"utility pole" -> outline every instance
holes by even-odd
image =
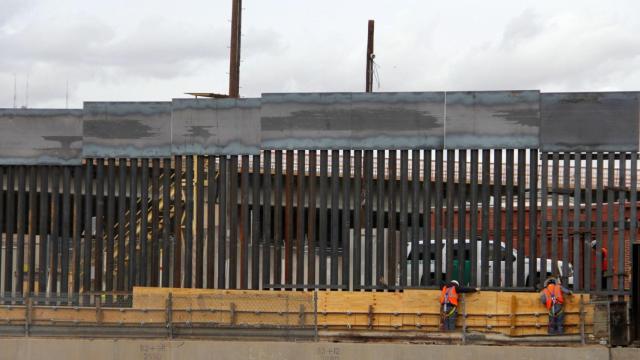
[[[231,33],[230,58],[229,83],[229,97],[234,98],[239,98],[240,59],[241,39],[241,24],[242,0],[232,0],[232,10]]]
[[[366,66],[366,92],[372,92],[373,84],[373,61],[375,57],[374,52],[374,20],[368,20],[368,38],[367,43]]]
[[[15,73],[14,74],[14,86],[13,103],[13,108],[15,109],[17,105],[16,103],[17,101],[17,77]]]

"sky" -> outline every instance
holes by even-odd
[[[240,92],[242,97],[256,97],[268,92],[362,91],[365,83],[367,20],[375,19],[376,79],[373,91],[432,91],[537,89],[547,92],[564,91],[640,91],[640,2],[635,0],[493,1],[461,0],[440,1],[418,0],[243,0],[242,54]],[[227,92],[228,82],[231,0],[102,0],[0,0],[0,107],[12,107],[16,107],[61,108],[81,108],[83,101],[165,101],[184,96],[185,92]]]

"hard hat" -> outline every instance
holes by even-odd
[[[545,279],[544,285],[545,287],[549,285],[550,284],[556,284],[556,279],[552,277],[551,277],[546,280]]]
[[[592,248],[596,248],[597,244],[597,242],[598,241],[594,240],[591,242],[591,246]]]
[[[460,286],[459,282],[456,280],[452,280],[451,283],[452,284],[456,286]]]

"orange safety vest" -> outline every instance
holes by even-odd
[[[542,291],[545,295],[546,299],[546,307],[549,311],[554,304],[563,304],[564,301],[561,287],[554,284],[550,284]]]
[[[443,304],[451,304],[457,307],[458,305],[458,295],[455,286],[443,286],[440,298],[440,303]]]

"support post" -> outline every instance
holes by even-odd
[[[373,78],[373,60],[375,56],[374,53],[374,20],[368,20],[368,38],[367,43],[366,66],[366,92],[372,92]]]
[[[172,313],[172,294],[170,291],[169,293],[166,300],[166,326],[169,340],[173,338],[173,334]]]
[[[229,97],[238,99],[239,95],[240,58],[241,40],[241,24],[242,0],[232,0],[231,42],[230,47],[230,60],[229,83]]]

